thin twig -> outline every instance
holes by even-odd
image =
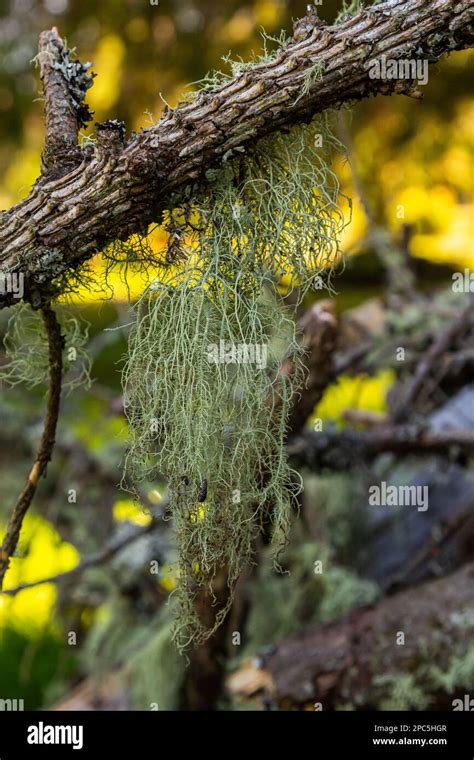
[[[10,589],[0,591],[0,595],[9,596],[16,595],[18,592],[45,584],[52,583],[58,583],[64,579],[79,576],[88,568],[102,564],[111,559],[124,548],[153,530],[156,526],[156,520],[157,516],[153,515],[152,521],[145,526],[141,526],[132,532],[122,535],[116,536],[105,544],[103,548],[80,561],[75,567],[71,569],[40,580],[24,583]],[[160,505],[160,515],[166,507],[166,501]]]
[[[431,373],[437,361],[454,343],[458,337],[471,328],[474,312],[474,299],[470,298],[467,307],[455,317],[445,330],[438,334],[428,349],[422,356],[405,393],[398,403],[392,415],[394,422],[400,423],[408,419],[419,394]]]
[[[42,308],[41,312],[48,339],[49,365],[49,385],[47,407],[43,432],[34,463],[23,490],[19,496],[10,518],[0,552],[0,590],[2,589],[4,577],[8,569],[11,557],[16,550],[24,518],[34,497],[40,477],[44,474],[53,452],[60,404],[62,382],[63,360],[62,355],[64,344],[61,328],[54,311],[49,304]]]

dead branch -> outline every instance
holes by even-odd
[[[306,379],[300,393],[293,403],[288,424],[288,429],[292,435],[297,435],[303,428],[308,418],[319,401],[328,385],[332,382],[334,374],[333,359],[336,343],[338,329],[334,302],[327,300],[318,302],[308,309],[298,323],[298,328],[301,332],[301,344],[305,352]]]
[[[421,585],[382,600],[369,608],[356,610],[343,619],[326,625],[313,626],[278,643],[269,653],[248,662],[228,679],[228,688],[233,695],[245,698],[258,694],[271,699],[279,706],[303,706],[321,703],[324,710],[336,708],[344,703],[353,703],[360,709],[377,709],[378,701],[387,691],[387,685],[376,686],[380,677],[396,679],[397,675],[411,673],[417,684],[425,690],[432,704],[441,709],[450,705],[453,695],[443,691],[433,680],[431,664],[445,672],[452,656],[465,654],[469,644],[469,635],[462,621],[474,606],[474,564],[470,563],[448,577]],[[404,633],[404,645],[397,638],[399,633]]]
[[[84,101],[87,89],[92,85],[92,76],[86,73],[91,64],[82,64],[74,59],[55,27],[51,30],[43,32],[40,36],[38,57],[45,101],[45,143],[42,159],[42,173],[51,177],[61,176],[74,168],[82,159],[81,152],[77,147],[79,128],[92,118],[92,114]]]
[[[401,455],[421,453],[446,454],[453,450],[459,450],[469,455],[474,455],[474,435],[471,431],[461,430],[448,430],[441,432],[431,432],[420,427],[412,426],[378,425],[367,431],[351,430],[316,432],[308,431],[290,441],[287,448],[289,456],[300,466],[305,466],[315,472],[325,469],[344,470],[361,462],[367,463],[383,452],[390,452]]]
[[[447,328],[437,335],[429,348],[422,356],[415,370],[413,377],[392,413],[392,417],[395,422],[405,422],[412,412],[418,396],[421,391],[439,358],[452,346],[456,339],[470,329],[474,315],[474,298],[469,298],[468,305],[452,321]]]

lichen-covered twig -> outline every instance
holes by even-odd
[[[81,159],[81,154],[77,147],[78,134],[80,127],[84,125],[92,118],[92,114],[84,101],[85,95],[92,83],[92,75],[87,73],[90,63],[83,64],[74,57],[55,27],[40,34],[38,59],[45,101],[45,145],[42,157],[42,173],[50,175],[53,170],[56,176],[60,176],[73,168]]]
[[[60,325],[52,307],[48,304],[41,309],[42,316],[48,339],[49,361],[49,385],[47,407],[43,432],[34,462],[24,488],[19,497],[11,515],[0,551],[0,591],[12,556],[17,546],[23,521],[35,494],[40,477],[45,473],[47,465],[51,458],[54,446],[61,396],[63,360],[62,354],[64,343]]]
[[[131,438],[125,466],[125,484],[131,488],[160,474],[168,479],[171,512],[178,541],[180,576],[176,597],[182,611],[176,637],[183,649],[189,641],[203,643],[220,624],[232,600],[232,592],[210,629],[205,626],[193,603],[199,587],[211,588],[219,569],[228,567],[228,588],[231,593],[243,568],[251,561],[255,536],[262,520],[272,524],[271,541],[276,556],[285,542],[299,481],[287,466],[284,449],[290,403],[300,386],[304,348],[296,339],[293,317],[274,287],[279,277],[286,276],[289,290],[301,297],[312,285],[316,271],[323,288],[338,258],[338,235],[345,223],[338,186],[330,168],[333,140],[328,123],[321,118],[320,123],[262,143],[247,157],[244,174],[240,163],[215,172],[208,192],[192,200],[199,210],[200,232],[195,241],[184,223],[180,237],[188,247],[195,242],[193,257],[182,270],[167,279],[156,280],[140,301],[136,326],[132,333],[124,379]],[[332,328],[332,318],[319,307],[311,315]],[[324,148],[316,150],[314,132],[324,135]],[[225,347],[230,347],[231,355],[220,356]],[[289,360],[281,372],[282,359]],[[189,215],[178,209],[185,220]]]

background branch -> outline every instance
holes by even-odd
[[[326,469],[343,470],[362,461],[368,463],[383,452],[391,452],[396,454],[421,453],[434,453],[449,454],[450,450],[459,449],[467,454],[474,454],[474,433],[464,430],[448,430],[444,432],[432,432],[413,426],[379,425],[368,431],[349,430],[322,432],[305,432],[290,442],[287,449],[289,456],[300,466],[305,466],[316,472]]]
[[[422,356],[406,389],[397,403],[392,415],[395,422],[403,422],[407,420],[412,411],[418,395],[424,386],[437,361],[453,344],[457,338],[472,328],[472,322],[474,315],[474,298],[469,296],[467,306],[453,319],[449,325],[434,338],[430,347]]]
[[[0,591],[0,593],[6,596],[13,596],[21,591],[49,583],[57,583],[67,578],[78,577],[86,570],[94,566],[103,564],[112,559],[122,550],[137,540],[148,534],[156,528],[156,522],[159,514],[152,514],[152,520],[147,525],[134,528],[121,535],[115,536],[109,541],[98,551],[83,559],[73,568],[67,571],[61,572],[49,577],[35,581],[21,584],[10,589]],[[160,515],[165,511],[167,503],[165,500],[160,506]]]
[[[399,593],[368,608],[356,610],[345,618],[326,625],[313,626],[278,643],[269,654],[249,661],[228,679],[228,688],[233,694],[246,698],[252,695],[269,698],[277,704],[310,705],[314,710],[314,702],[321,702],[324,710],[336,708],[350,697],[357,699],[356,709],[374,709],[386,687],[380,677],[390,680],[411,673],[413,681],[430,704],[432,698],[438,709],[450,708],[454,694],[448,685],[443,699],[441,683],[437,684],[433,664],[440,673],[447,672],[452,657],[464,655],[469,646],[469,637],[461,621],[474,606],[474,566],[472,562],[449,576]],[[397,645],[398,632],[405,634],[404,645]]]

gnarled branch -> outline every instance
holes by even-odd
[[[150,222],[159,221],[162,210],[171,202],[172,194],[187,184],[203,178],[206,171],[238,147],[245,147],[264,136],[310,120],[317,112],[374,94],[413,93],[415,82],[399,79],[385,80],[370,77],[370,62],[384,55],[388,58],[437,61],[444,53],[472,46],[474,9],[471,0],[385,0],[334,26],[326,26],[311,6],[306,17],[296,23],[293,36],[285,43],[272,60],[248,67],[212,91],[202,92],[191,102],[165,113],[155,126],[132,136],[122,150],[107,151],[99,141],[95,149],[81,149],[79,164],[62,176],[41,176],[27,198],[2,215],[0,226],[0,274],[22,272],[26,278],[26,298],[42,302],[54,277],[75,268],[112,241],[125,239],[133,233],[145,231]],[[11,293],[0,297],[0,308],[12,302]],[[57,118],[51,105],[50,113],[51,123]]]

